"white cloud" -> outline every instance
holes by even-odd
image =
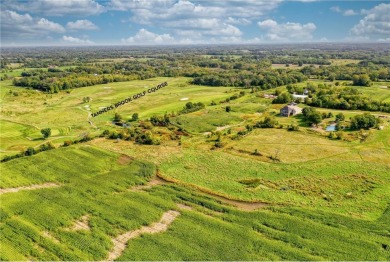
[[[220,43],[227,41],[227,44],[231,42],[227,37],[234,37],[230,39],[236,42],[243,34],[239,27],[251,24],[255,19],[269,13],[278,7],[283,0],[231,0],[227,1],[217,0],[210,1],[188,0],[158,0],[154,1],[144,0],[111,0],[109,6],[113,9],[117,10],[130,11],[132,15],[130,19],[134,23],[153,26],[157,25],[162,29],[171,31],[177,43],[184,41],[192,40],[197,43],[202,42],[209,43],[213,41]]]
[[[199,35],[200,37],[209,35],[218,36],[233,36],[235,37],[243,35],[240,29],[232,25],[225,23],[219,19],[213,18],[209,19],[205,18],[201,18],[197,19],[187,19],[183,20],[179,23],[175,22],[167,22],[165,25],[171,28],[177,29],[176,32],[180,34],[186,34],[187,30],[189,35]]]
[[[277,22],[271,19],[268,19],[257,23],[261,30],[267,31],[266,32],[265,36],[268,40],[281,42],[290,41],[306,41],[312,39],[312,34],[316,28],[315,24],[311,23],[303,24],[290,22],[278,24]]]
[[[94,0],[25,0],[25,1],[14,3],[13,2],[7,3],[7,7],[20,11],[22,11],[50,16],[76,15],[84,16],[101,14],[107,9]]]
[[[251,24],[251,21],[249,19],[243,18],[238,18],[228,17],[228,19],[226,19],[226,22],[230,24],[243,25],[247,25]]]
[[[390,37],[388,38],[382,38],[377,40],[378,42],[389,43],[390,43]]]
[[[62,41],[63,40],[68,43],[72,44],[83,45],[89,45],[95,43],[89,40],[85,40],[78,38],[70,36],[63,35],[65,36],[62,37]]]
[[[88,20],[78,20],[74,22],[68,22],[66,27],[72,30],[97,30],[98,28],[97,26],[90,21]]]
[[[377,38],[385,39],[390,36],[390,4],[385,4],[383,3],[376,6],[370,10],[365,10],[366,16],[362,19],[353,27],[350,31],[351,36],[356,37]]]
[[[328,38],[324,37],[323,37],[319,39],[319,42],[329,42]]]
[[[329,9],[334,12],[341,13],[342,11],[340,7],[338,6],[334,6]]]
[[[345,10],[343,13],[344,16],[353,16],[358,14],[358,13],[351,9],[347,9],[349,10]]]
[[[135,35],[130,37],[126,39],[122,39],[122,43],[127,43],[139,45],[146,44],[172,44],[174,40],[174,38],[168,34],[161,34],[161,35],[148,31],[145,29],[140,29]]]
[[[110,0],[112,1],[108,5],[110,9],[115,10],[124,11],[136,9],[141,9],[160,8],[165,8],[168,6],[172,5],[175,1],[176,0],[152,0],[154,1],[146,0]]]
[[[137,23],[148,24],[155,24],[161,22],[171,22],[175,21],[179,22],[184,19],[206,18],[213,19],[213,18],[222,19],[227,23],[236,24],[249,24],[250,20],[266,14],[275,9],[283,0],[235,0],[223,1],[219,0],[213,1],[164,0],[157,0],[153,1],[145,0],[111,0],[109,6],[114,9],[126,11],[124,10],[132,11],[132,20]]]
[[[333,6],[329,9],[332,11],[338,13],[343,13],[344,16],[352,16],[357,15],[359,14],[355,11],[351,9],[348,9],[343,11],[339,6]],[[363,13],[363,10],[362,11]]]
[[[61,25],[57,23],[53,22],[50,21],[45,18],[42,18],[38,20],[36,24],[37,28],[44,30],[50,31],[52,32],[56,32],[60,33],[65,31],[64,27]]]
[[[35,18],[28,14],[20,14],[16,12],[8,10],[3,10],[5,11],[1,11],[1,32],[2,40],[7,41],[13,39],[17,39],[26,40],[22,38],[28,38],[28,39],[40,37],[44,35],[48,35],[50,33],[65,33],[65,28],[61,25],[51,21],[45,18]]]

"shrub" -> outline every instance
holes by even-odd
[[[344,121],[345,119],[345,115],[342,113],[338,113],[336,116],[336,121]]]
[[[287,128],[288,131],[299,131],[299,126],[297,124],[293,123],[291,123]]]
[[[139,118],[139,114],[138,113],[134,113],[132,116],[132,121],[137,121]]]
[[[155,126],[168,126],[170,122],[169,116],[166,114],[163,116],[153,116],[150,118],[150,122]]]
[[[63,146],[66,147],[71,145],[74,143],[70,140],[66,140],[65,142],[64,140]]]
[[[122,116],[120,114],[116,113],[115,113],[113,121],[117,123],[122,121]]]
[[[51,133],[51,129],[49,128],[43,128],[45,129],[41,129],[41,133],[42,133],[44,139],[48,138],[49,136],[50,138]]]
[[[35,149],[32,147],[28,147],[26,151],[24,153],[25,156],[31,156],[35,154]]]
[[[275,118],[270,116],[266,116],[263,121],[261,121],[257,122],[255,126],[259,128],[274,128],[278,123],[275,119]]]

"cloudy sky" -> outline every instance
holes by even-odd
[[[40,45],[158,45],[185,44],[293,43],[302,42],[390,42],[390,1],[357,1],[285,0],[167,0],[1,0],[1,46]]]

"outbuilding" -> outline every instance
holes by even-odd
[[[281,109],[280,110],[280,115],[283,116],[287,117],[292,116],[298,114],[302,112],[302,109],[299,107],[294,103],[291,103],[285,106]]]

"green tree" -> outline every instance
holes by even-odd
[[[132,116],[132,121],[137,121],[139,118],[139,114],[138,113],[134,113]]]
[[[43,128],[45,129],[41,129],[40,131],[43,136],[44,140],[45,139],[51,136],[51,128]]]
[[[119,113],[115,113],[114,118],[114,122],[118,122],[116,123],[121,122],[122,118],[122,117]]]
[[[303,116],[307,118],[314,110],[313,108],[309,107],[304,107],[302,110],[302,112]]]
[[[345,119],[345,115],[342,113],[338,113],[336,116],[336,121],[344,121]]]
[[[187,102],[185,106],[187,110],[188,109],[192,109],[194,106],[192,102]]]
[[[28,148],[27,149],[25,152],[26,157],[27,156],[31,156],[35,154],[35,149],[32,147],[30,147]]]
[[[286,92],[285,92],[281,94],[276,98],[272,101],[272,103],[277,104],[282,104],[291,102],[293,99],[292,95]]]
[[[308,117],[309,118],[307,118],[310,123],[313,124],[317,125],[322,122],[322,116],[319,112],[315,111],[311,113]]]
[[[226,112],[230,112],[231,110],[231,106],[226,106],[225,110]]]
[[[369,86],[371,85],[371,81],[369,76],[366,74],[362,74],[358,75],[353,75],[352,81],[353,79],[353,85],[356,86]]]
[[[361,115],[357,115],[351,118],[351,129],[356,130],[374,128],[372,127],[377,127],[379,123],[379,119],[375,117],[375,116],[368,113],[365,113]]]

